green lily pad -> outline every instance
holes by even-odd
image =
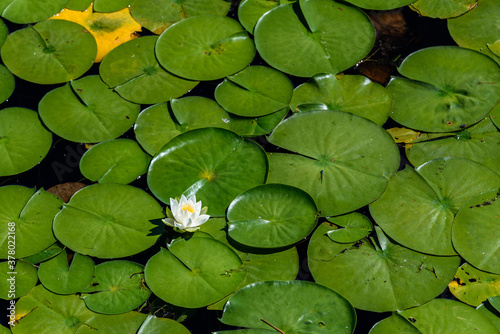
[[[52,258],[57,255],[63,251],[63,248],[59,242],[56,242],[51,245],[45,249],[40,252],[30,256],[24,258],[23,260],[29,262],[33,264],[37,264],[48,260]]]
[[[77,253],[74,254],[70,265],[68,265],[68,257],[66,251],[64,250],[53,258],[40,264],[38,274],[40,281],[46,289],[58,294],[71,294],[83,291],[90,283],[94,274],[94,263],[91,258]]]
[[[163,210],[153,197],[138,188],[126,185],[107,183],[88,186],[78,191],[54,218],[53,229],[57,239],[76,252],[87,255],[103,258],[118,258],[136,254],[152,246],[163,230],[163,223],[152,224],[152,221],[158,220],[164,217]]]
[[[292,99],[290,102],[290,109],[295,112],[299,112],[311,110],[335,110],[349,112],[368,119],[382,126],[388,118],[392,101],[389,92],[382,86],[363,76],[357,75],[346,75],[336,76],[332,74],[317,74],[310,81],[295,88]]]
[[[391,118],[405,126],[419,130],[431,132],[446,132],[459,130],[476,123],[486,117],[500,99],[500,86],[494,83],[500,81],[500,67],[489,58],[478,52],[453,46],[429,47],[415,52],[406,58],[397,70],[407,78],[393,77],[387,87],[393,95],[393,106]]]
[[[161,68],[156,59],[154,52],[155,44],[158,38],[157,36],[146,36],[134,39],[120,45],[107,54],[101,63],[99,68],[99,72],[102,80],[117,92],[123,98],[132,102],[143,104],[153,104],[167,101],[185,94],[196,86],[199,82],[186,80],[173,75]]]
[[[78,78],[90,69],[94,62],[97,52],[97,45],[93,36],[81,25],[66,20],[46,20],[19,30],[15,31],[8,36],[1,50],[1,57],[6,67],[15,75],[25,80],[39,84],[53,84],[66,82]],[[20,3],[23,1],[15,1]]]
[[[21,297],[29,293],[36,285],[38,280],[37,269],[31,263],[21,260],[15,261],[14,259],[0,263],[0,299],[11,300]]]
[[[328,235],[333,241],[341,243],[350,243],[355,242],[364,238],[368,236],[373,230],[373,225],[367,217],[359,213],[355,212],[343,216],[333,217],[328,217],[327,220],[335,224],[335,225],[343,227],[343,228],[332,230],[327,233]]]
[[[465,263],[458,269],[453,281],[449,285],[450,292],[461,301],[475,307],[479,306],[490,297],[500,295],[500,275],[496,274],[493,274],[479,270],[467,263]]]
[[[488,49],[492,52],[497,56],[500,57],[500,39],[492,43],[488,43],[487,45]]]
[[[456,18],[448,19],[448,29],[450,34],[453,39],[459,46],[475,50],[485,54],[500,64],[500,56],[490,51],[487,45],[495,42],[499,39],[498,28],[498,17],[500,17],[500,9],[496,0],[479,0],[475,8],[466,14]]]
[[[170,102],[173,115],[178,123],[179,125],[179,130],[182,132],[199,128],[210,127],[216,127],[226,129],[230,129],[231,125],[231,116],[213,100],[208,98],[197,96],[191,96],[178,99],[175,99]]]
[[[69,0],[0,0],[0,15],[4,18],[14,23],[23,24],[32,23],[44,20],[58,13],[65,7]]]
[[[148,315],[148,316],[141,326],[137,334],[160,334],[164,333],[175,334],[190,334],[191,332],[185,327],[181,324],[174,320],[165,318],[159,318],[153,315]]]
[[[0,325],[0,333],[3,334],[11,334],[12,332],[6,327]]]
[[[144,266],[134,262],[118,260],[101,263],[95,267],[95,273],[89,288],[83,292],[90,293],[82,297],[87,307],[94,312],[106,314],[118,314],[131,311],[144,303],[150,296],[151,292],[144,283]]]
[[[92,4],[93,0],[70,0],[66,6],[67,9],[78,11],[84,11]]]
[[[52,293],[45,289],[42,285],[38,285],[27,295],[20,298],[15,305],[16,311],[17,324],[11,328],[14,334],[36,333],[39,334],[51,334],[55,333],[62,334],[73,334],[80,327],[85,327],[84,323],[93,318],[96,314],[86,308],[85,304],[79,296],[75,295],[59,295]]]
[[[497,334],[498,330],[494,326],[486,317],[472,307],[456,301],[445,299],[436,299],[419,307],[414,308],[399,312],[404,317],[423,333],[445,334],[446,333],[472,333]]]
[[[433,159],[447,157],[458,157],[472,160],[482,164],[500,174],[500,147],[498,143],[500,140],[500,133],[491,121],[490,116],[471,127],[463,130],[452,133],[443,133],[438,137],[430,138],[430,140],[407,144],[404,148],[408,159],[415,167]]]
[[[261,18],[255,27],[255,41],[258,52],[265,61],[275,68],[286,73],[301,77],[310,77],[319,73],[338,73],[354,65],[369,53],[374,43],[375,37],[375,30],[367,15],[355,7],[328,0],[301,0],[293,4],[281,5],[271,10]]]
[[[376,323],[370,330],[369,334],[383,334],[392,333],[397,334],[395,333],[404,334],[420,334],[421,332],[417,329],[408,321],[398,314],[396,312],[390,316]]]
[[[500,104],[498,104],[490,113],[490,117],[491,121],[495,124],[496,127],[500,129]]]
[[[484,166],[470,160],[457,158],[443,158],[433,160],[422,165],[414,170],[408,167],[397,173],[390,181],[387,189],[380,199],[370,205],[370,213],[377,224],[393,239],[405,246],[418,251],[438,255],[454,255],[456,247],[451,241],[451,232],[454,216],[457,212],[468,200],[472,196],[495,189],[500,188],[500,176]]]
[[[308,264],[315,281],[336,291],[349,300],[355,308],[374,312],[397,311],[422,304],[441,294],[453,277],[460,263],[459,256],[449,257],[434,256],[416,252],[395,243],[384,235],[380,228],[376,228],[377,238],[364,239],[355,243],[337,243],[331,240],[326,234],[335,228],[324,222],[314,233],[308,248]]]
[[[302,189],[312,196],[323,216],[340,215],[357,209],[374,201],[384,192],[390,177],[399,167],[399,157],[398,148],[389,134],[383,129],[372,122],[361,117],[346,112],[322,110],[295,114],[279,124],[268,138],[268,142],[299,154],[271,153],[268,183],[282,183]]]
[[[190,240],[178,239],[168,245],[168,250],[163,248],[157,254],[150,258],[145,268],[145,274],[146,282],[155,295],[167,302],[179,306],[193,308],[206,306],[219,300],[234,291],[246,275],[245,271],[240,269],[242,263],[238,255],[223,243],[212,238],[208,234],[208,237],[199,237],[193,236]]]
[[[244,279],[236,289],[236,292],[249,284],[266,281],[287,281],[294,280],[297,276],[299,269],[299,260],[297,250],[293,247],[283,250],[278,250],[274,249],[270,250],[257,249],[229,243],[226,237],[226,223],[225,218],[212,218],[200,227],[200,231],[210,234],[214,238],[229,246],[240,258],[242,262],[242,269],[247,271]],[[213,304],[206,308],[213,310],[222,310],[226,302],[233,295],[231,294]]]
[[[491,297],[488,298],[488,300],[493,307],[498,311],[500,312],[500,298],[497,294],[497,296]]]
[[[97,181],[101,183],[115,183],[128,184],[147,172],[150,157],[141,149],[136,141],[128,139],[118,139],[104,142],[91,147],[82,157],[80,161],[80,170],[85,177],[92,181]]]
[[[351,3],[357,6],[365,9],[380,10],[388,10],[406,6],[416,1],[414,0],[348,0],[347,2]]]
[[[435,18],[445,19],[450,18],[457,17],[475,8],[479,0],[446,0],[438,2],[431,0],[418,0],[410,5],[411,8],[419,13],[419,15]]]
[[[43,127],[37,113],[29,109],[16,107],[0,110],[0,176],[15,175],[30,169],[42,161],[47,154],[52,144],[52,134]]]
[[[5,186],[0,188],[0,224],[1,228],[0,257],[2,259],[23,258],[37,253],[45,249],[56,241],[52,232],[52,221],[55,215],[59,212],[60,208],[63,203],[60,198],[41,189],[35,192],[35,188],[28,188],[15,185]]]
[[[500,312],[496,309],[487,301],[475,309],[478,311],[484,316],[500,331]]]
[[[125,100],[115,93],[96,75],[91,75],[72,82],[48,92],[41,100],[39,104],[40,116],[47,127],[56,134],[70,141],[92,143],[116,138],[131,128],[140,110],[140,105]]]
[[[277,332],[286,333],[352,333],[354,329],[356,320],[355,312],[349,301],[334,291],[313,282],[301,281],[269,281],[250,285],[238,291],[228,302],[225,307],[221,322],[228,325],[253,328],[249,333],[258,333],[265,332],[273,333]]]
[[[216,15],[225,16],[229,11],[231,3],[223,0],[184,0],[180,1],[162,0],[157,0],[153,2],[146,0],[136,0],[131,3],[130,10],[132,15],[137,22],[150,31],[158,35],[173,24],[192,16],[211,15]]]
[[[14,92],[15,84],[15,80],[13,75],[5,66],[1,65],[0,66],[0,103],[2,103],[8,99],[12,94]]]
[[[255,117],[267,115],[288,106],[293,92],[293,85],[289,78],[281,72],[265,66],[250,66],[239,72],[226,78],[215,90],[215,98],[220,105],[226,110],[238,116]]]
[[[457,252],[470,264],[481,270],[497,274],[500,274],[500,240],[499,236],[500,228],[500,187],[497,182],[496,190],[483,193],[471,199],[465,203],[457,214],[453,223],[452,236],[453,244]]]
[[[1,18],[0,20],[0,48],[4,44],[7,37],[9,33],[9,29],[6,24]]]
[[[267,157],[262,148],[252,141],[247,141],[230,131],[218,128],[206,128],[189,131],[171,140],[159,151],[150,164],[147,181],[150,189],[154,195],[164,203],[169,203],[170,198],[180,197],[183,193],[187,198],[195,193],[197,199],[202,201],[203,205],[208,207],[208,214],[212,216],[223,216],[227,207],[236,196],[248,189],[264,183],[266,178],[267,170]]]
[[[279,184],[266,184],[250,189],[236,197],[229,206],[227,214],[228,224],[228,235],[236,241],[247,246],[265,248],[276,248],[288,246],[297,242],[311,233],[317,222],[317,209],[313,199],[305,192],[297,188]]]
[[[132,311],[126,313],[115,315],[97,314],[92,318],[85,322],[85,324],[78,329],[74,334],[95,334],[96,332],[100,332],[108,334],[122,334],[126,333],[129,334],[136,333],[137,331],[148,316],[142,313]]]
[[[129,6],[134,0],[95,0],[93,6],[94,10],[98,12],[112,12],[120,10]]]
[[[240,22],[245,29],[251,33],[253,33],[255,25],[262,16],[270,10],[280,5],[292,3],[297,0],[244,0],[239,3],[238,9],[238,18]]]
[[[167,70],[183,78],[194,80],[216,80],[235,73],[243,69],[253,60],[256,51],[254,44],[242,26],[235,20],[224,16],[207,15],[191,17],[181,21],[164,31],[156,43],[156,56],[160,64]],[[198,36],[194,40],[192,36]]]
[[[285,117],[289,111],[288,105],[287,107],[268,115],[253,118],[247,117],[231,116],[231,130],[240,135],[244,137],[254,137],[269,134]]]

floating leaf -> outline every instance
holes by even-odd
[[[290,107],[294,112],[298,112],[310,110],[335,110],[349,112],[371,120],[381,126],[384,124],[388,117],[391,106],[391,98],[387,90],[382,86],[363,76],[357,75],[348,75],[336,76],[332,74],[318,74],[307,82],[295,88],[292,99],[290,103]]]
[[[45,249],[40,252],[30,256],[24,258],[23,260],[33,264],[37,264],[48,260],[52,258],[57,255],[63,251],[63,248],[59,242],[56,242],[51,245]]]
[[[89,288],[83,292],[90,293],[82,297],[87,307],[94,312],[106,314],[119,314],[131,311],[144,303],[149,297],[151,292],[144,283],[144,266],[134,262],[121,260],[115,260],[101,263],[95,267],[95,273]]]
[[[378,227],[377,238],[363,239],[355,243],[337,243],[331,240],[326,234],[335,228],[324,222],[314,233],[308,248],[308,264],[315,281],[332,289],[346,297],[356,308],[374,312],[396,311],[419,305],[428,301],[441,294],[451,280],[460,263],[460,257],[441,257],[416,252],[401,246],[388,239]]]
[[[456,17],[466,13],[473,9],[477,6],[478,0],[445,0],[438,2],[431,0],[418,0],[410,5],[410,9],[411,8],[419,13],[419,15],[425,16],[433,18],[437,18],[444,19]]]
[[[140,110],[140,105],[132,103],[123,99],[115,93],[96,75],[91,75],[72,82],[48,92],[39,103],[40,116],[46,126],[59,136],[71,141],[93,143],[113,139],[121,135],[131,128]]]
[[[189,334],[191,333],[188,329],[178,322],[174,320],[165,318],[158,318],[153,315],[148,315],[148,316],[141,326],[137,334],[158,334],[162,333],[177,334]]]
[[[1,57],[6,67],[15,75],[25,80],[39,84],[53,84],[66,82],[77,78],[84,74],[92,66],[97,50],[95,39],[85,28],[78,24],[71,22],[59,20],[49,20],[40,22],[34,25],[15,31],[8,36],[1,50]]]
[[[146,0],[136,0],[131,3],[130,10],[132,15],[136,21],[149,30],[158,35],[173,24],[192,16],[213,15],[226,16],[229,11],[231,3],[223,0],[184,0],[180,1],[162,0],[157,0],[153,2]]]
[[[352,333],[354,329],[356,320],[355,312],[349,301],[334,291],[313,282],[301,281],[291,281],[287,282],[277,281],[269,281],[250,285],[238,291],[228,302],[225,307],[221,322],[228,325],[252,328],[248,333],[273,333],[278,332],[285,333]],[[224,332],[215,332],[219,334]]]
[[[481,270],[497,274],[500,274],[500,186],[496,182],[496,190],[482,193],[464,203],[464,204],[456,216],[453,224],[452,235],[453,244],[457,252],[470,264]],[[473,182],[477,182],[477,177],[472,177]]]
[[[70,0],[66,6],[67,9],[78,11],[83,11],[85,10],[92,4],[93,0]]]
[[[231,130],[242,136],[247,137],[252,137],[264,135],[269,134],[285,117],[289,111],[288,105],[287,107],[268,115],[253,118],[249,117],[245,117],[231,116]]]
[[[126,185],[108,183],[106,184],[95,184],[79,190],[56,216],[53,225],[54,233],[58,240],[76,252],[87,255],[103,258],[114,258],[134,255],[152,246],[163,229],[163,223],[157,221],[164,217],[163,211],[155,199],[139,188]],[[156,220],[156,225],[151,222]]]
[[[85,177],[92,181],[97,181],[101,183],[118,183],[127,184],[135,180],[141,175],[146,173],[150,159],[150,157],[141,149],[136,141],[128,139],[118,139],[104,142],[91,147],[82,157],[80,161],[80,170]]]
[[[15,107],[0,110],[0,176],[15,175],[30,169],[42,161],[47,154],[52,144],[52,134],[43,127],[37,113],[29,109],[23,108]]]
[[[134,0],[95,0],[94,3],[94,7],[95,11],[100,12],[106,12],[106,13],[118,11],[123,9],[129,6]]]
[[[136,22],[131,16],[128,7],[111,13],[98,13],[93,11],[93,4],[84,11],[78,11],[65,9],[51,18],[52,19],[71,21],[79,24],[87,29],[95,39],[97,43],[97,54],[94,61],[99,63],[104,56],[117,46],[132,39],[137,37],[136,32],[141,32],[141,25]]]
[[[167,70],[186,79],[197,80],[216,80],[238,72],[248,65],[253,59],[255,55],[255,47],[253,42],[249,37],[243,27],[235,20],[224,16],[207,15],[191,17],[179,22],[163,32],[156,43],[156,56],[160,64]],[[194,40],[192,36],[198,36]]]
[[[115,315],[97,314],[89,320],[74,333],[77,334],[94,334],[97,332],[102,332],[108,334],[113,334],[136,333],[147,317],[147,315],[142,313],[131,311],[123,314]]]
[[[0,262],[0,299],[11,300],[21,297],[29,293],[36,285],[38,280],[37,269],[31,263],[21,260],[16,261],[12,260],[10,261]]]
[[[380,10],[388,10],[396,8],[406,6],[416,1],[414,0],[348,0],[348,2],[365,9]]]
[[[251,247],[276,248],[287,246],[295,243],[308,236],[316,226],[317,218],[317,208],[312,198],[305,192],[297,188],[279,184],[267,184],[252,188],[236,197],[229,206],[227,214],[228,224],[228,235],[237,242]]]
[[[22,24],[32,23],[44,20],[55,14],[63,9],[70,0],[2,0],[0,3],[0,15],[11,22]]]
[[[264,183],[267,172],[267,157],[262,148],[252,141],[248,141],[227,130],[216,128],[206,128],[189,131],[176,137],[168,142],[156,155],[151,162],[148,173],[148,184],[150,189],[155,196],[165,203],[169,203],[170,198],[180,197],[182,193],[187,197],[195,194],[197,199],[202,201],[203,205],[208,207],[208,213],[212,216],[223,216],[227,207],[236,196],[248,189]]]
[[[144,36],[124,43],[112,50],[103,60],[99,67],[99,72],[102,80],[112,88],[125,99],[136,103],[149,104],[164,102],[182,95],[194,88],[199,82],[185,80],[173,75],[166,71],[161,67],[156,59],[154,52],[155,44],[158,38],[157,36]]]
[[[387,87],[393,95],[393,106],[391,118],[405,126],[419,130],[431,132],[446,132],[459,130],[469,126],[481,120],[487,116],[500,99],[500,85],[495,84],[500,81],[500,67],[489,58],[475,51],[452,46],[442,46],[423,49],[413,53],[404,60],[397,70],[407,78],[393,77]]]
[[[0,103],[2,103],[8,99],[12,94],[14,92],[15,84],[15,80],[13,75],[5,66],[1,65],[0,66]]]
[[[333,241],[343,243],[350,243],[355,242],[369,235],[373,230],[373,225],[366,216],[359,213],[354,212],[343,216],[333,217],[328,217],[327,219],[334,224],[343,228],[333,230],[328,232],[328,235]]]
[[[64,250],[53,258],[40,264],[38,274],[41,282],[46,289],[58,294],[71,294],[83,291],[90,283],[94,274],[94,263],[91,258],[77,253],[74,254],[70,265],[68,265],[68,257],[66,251]]]
[[[393,239],[405,246],[421,252],[438,255],[452,255],[456,253],[451,241],[451,229],[454,216],[457,212],[468,200],[472,196],[495,189],[500,188],[500,176],[481,164],[466,159],[452,158],[441,158],[425,163],[414,170],[408,167],[398,172],[392,177],[386,190],[382,197],[370,205],[370,212],[376,223]]]
[[[488,273],[477,269],[465,262],[458,270],[453,281],[449,285],[450,292],[461,301],[468,304],[476,307],[478,306],[490,297],[500,295],[500,275]]]
[[[372,328],[368,334],[385,334],[389,333],[412,334],[420,334],[421,332],[414,327],[411,323],[398,314],[396,312],[390,316],[376,323]]]
[[[369,53],[374,43],[375,37],[375,30],[369,18],[358,8],[328,0],[301,0],[293,4],[282,5],[273,9],[261,18],[255,28],[255,41],[257,49],[262,58],[273,67],[286,73],[301,77],[310,77],[319,73],[338,73],[354,65]]]
[[[145,274],[146,282],[155,295],[167,302],[179,306],[193,308],[206,306],[219,300],[234,291],[246,275],[245,271],[240,269],[242,263],[239,257],[226,245],[210,237],[198,236],[198,231],[190,240],[178,239],[168,245],[168,250],[163,248],[156,254],[150,258],[145,268]]]
[[[488,301],[476,308],[481,314],[483,314],[500,332],[500,311],[499,311],[493,307],[489,301]]]
[[[239,3],[238,9],[238,18],[240,22],[245,29],[251,33],[253,33],[255,25],[262,16],[270,10],[280,5],[291,3],[295,2],[296,0],[244,0]]]
[[[388,133],[374,123],[359,116],[344,112],[328,111],[312,111],[293,115],[278,125],[268,139],[273,144],[299,154],[271,153],[268,183],[278,183],[287,184],[302,189],[312,196],[323,216],[339,215],[355,210],[376,200],[384,191],[387,186],[389,177],[396,171],[399,165],[399,155],[397,147]]]

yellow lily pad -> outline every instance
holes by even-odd
[[[109,13],[104,13],[94,12],[93,7],[93,3],[84,11],[79,11],[64,9],[59,13],[49,19],[58,19],[71,21],[80,24],[90,31],[96,40],[98,48],[98,51],[95,60],[96,63],[101,61],[106,54],[119,45],[140,36],[136,33],[142,31],[142,26],[133,19],[128,8]]]

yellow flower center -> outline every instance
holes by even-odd
[[[182,210],[185,211],[189,211],[190,213],[194,213],[195,211],[192,205],[188,203],[187,204],[183,204],[182,206]]]

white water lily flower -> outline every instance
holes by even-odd
[[[206,214],[207,210],[207,207],[201,208],[201,201],[197,202],[194,194],[187,199],[183,194],[179,201],[172,198],[170,200],[170,209],[173,217],[168,217],[161,220],[166,224],[173,227],[179,232],[193,232],[199,229],[199,226],[206,222],[211,217]]]

